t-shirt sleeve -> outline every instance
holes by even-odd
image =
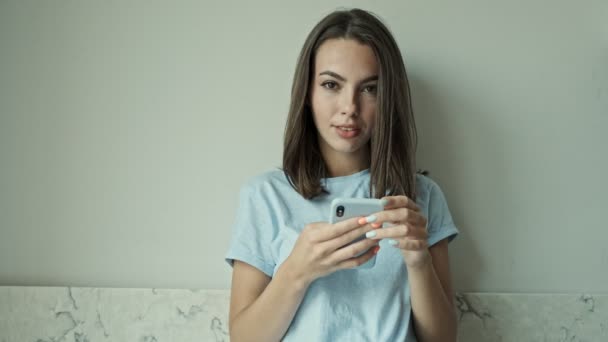
[[[275,265],[275,261],[270,248],[273,238],[275,229],[274,230],[273,217],[268,202],[264,201],[260,193],[255,191],[254,186],[246,184],[240,189],[239,200],[235,220],[232,228],[232,236],[225,260],[232,267],[235,260],[242,261],[255,267],[267,275],[272,277]]]
[[[453,221],[447,202],[443,193],[439,186],[435,182],[431,180],[429,189],[428,220],[427,226],[429,235],[428,242],[429,247],[448,237],[448,242],[450,242],[460,233]]]

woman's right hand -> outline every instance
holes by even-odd
[[[354,268],[366,262],[376,254],[379,248],[379,240],[365,239],[349,245],[346,245],[374,228],[369,224],[359,224],[359,216],[333,224],[322,222],[311,223],[304,227],[296,242],[292,251],[284,263],[294,277],[306,286],[318,278],[322,277],[342,269]],[[368,252],[357,257],[356,256],[366,251]]]

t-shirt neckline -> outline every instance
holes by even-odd
[[[322,182],[326,184],[329,184],[339,182],[349,181],[357,179],[368,175],[370,171],[369,168],[368,168],[349,175],[341,176],[336,177],[322,178]]]

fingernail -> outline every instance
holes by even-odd
[[[386,206],[388,203],[389,202],[388,199],[382,199],[381,202],[382,206]]]
[[[362,225],[366,223],[366,218],[361,218],[358,220],[358,224]]]
[[[367,223],[371,223],[376,221],[377,219],[378,218],[374,215],[371,215],[365,218],[365,219]]]
[[[373,223],[370,225],[374,228],[379,228],[383,225],[380,223]]]
[[[375,237],[377,235],[375,231],[370,231],[366,233],[366,237],[369,238]]]
[[[390,245],[394,246],[398,244],[398,242],[397,241],[393,239],[389,239],[388,242]]]
[[[380,246],[375,246],[372,251],[373,251],[373,254],[377,254],[380,249]]]

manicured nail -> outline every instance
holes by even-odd
[[[361,225],[366,224],[366,218],[362,217],[364,218],[360,218],[358,221],[358,224]]]
[[[394,246],[398,244],[398,242],[397,241],[393,239],[389,239],[388,242],[390,245]]]
[[[376,228],[376,229],[381,227],[382,225],[382,223],[381,223],[375,222],[377,223],[373,223],[370,225],[374,228]]]
[[[380,246],[375,246],[372,251],[374,253],[372,254],[377,254],[380,249]]]
[[[366,233],[366,237],[369,238],[375,237],[377,235],[375,231],[370,231]]]
[[[386,206],[389,202],[388,199],[382,199],[381,202],[382,206]]]
[[[371,215],[365,218],[365,219],[367,223],[371,223],[376,221],[377,219],[378,218],[374,215]]]

